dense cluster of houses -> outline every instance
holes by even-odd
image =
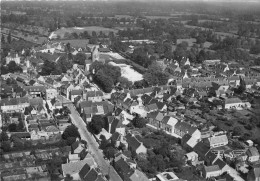
[[[102,134],[108,140],[115,142],[116,147],[124,145],[126,149],[137,154],[147,154],[147,149],[140,139],[141,135],[126,131],[126,127],[136,116],[147,120],[146,126],[156,130],[161,130],[170,135],[180,139],[182,147],[187,151],[186,160],[195,166],[203,165],[201,175],[206,178],[215,177],[225,174],[235,180],[241,180],[237,170],[246,169],[245,165],[250,165],[253,169],[248,170],[248,180],[255,180],[260,177],[259,172],[259,167],[255,166],[259,163],[259,153],[253,142],[240,149],[235,149],[229,146],[232,141],[226,130],[216,131],[216,127],[207,120],[209,114],[203,109],[218,110],[243,110],[250,109],[251,105],[248,100],[238,96],[233,91],[240,86],[241,81],[245,81],[245,94],[259,94],[260,76],[258,69],[245,68],[235,63],[224,64],[219,60],[206,60],[200,65],[192,65],[190,61],[184,58],[181,62],[161,60],[156,62],[164,69],[171,67],[172,73],[167,85],[135,89],[114,90],[110,93],[105,93],[89,80],[90,78],[85,71],[91,62],[86,61],[87,65],[83,66],[75,64],[67,73],[60,75],[38,76],[33,79],[17,76],[18,85],[5,85],[1,87],[1,97],[8,97],[0,101],[2,113],[24,112],[26,133],[15,133],[22,139],[50,142],[56,137],[61,134],[69,124],[68,117],[52,113],[63,108],[62,100],[56,98],[60,94],[72,102],[85,122],[89,123],[94,115],[108,115],[108,129],[102,129],[100,134],[95,136],[99,142]],[[97,166],[92,157],[81,158],[85,153],[86,148],[77,142],[66,163],[62,167],[64,177],[69,174],[75,179],[86,179],[90,177],[100,180],[105,179],[98,171]],[[149,180],[138,168],[136,162],[123,153],[119,152],[115,155],[114,166],[123,180]],[[26,59],[26,68],[36,64],[40,64],[41,57],[50,56],[53,61],[57,61],[61,53],[64,53],[67,47],[62,44],[48,44],[44,47],[33,49],[34,55]],[[171,177],[174,181],[179,178],[171,172],[165,172],[157,175],[157,180],[166,180]],[[7,62],[14,61],[20,65],[20,56],[13,51],[6,58]],[[14,78],[13,74],[1,75],[3,80]],[[226,160],[236,161],[236,168],[230,167]],[[82,50],[72,49],[73,55]]]

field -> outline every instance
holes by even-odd
[[[78,27],[66,28],[62,28],[51,33],[52,34],[48,37],[51,39],[54,39],[58,37],[59,36],[60,38],[64,38],[65,32],[67,35],[67,33],[71,34],[72,33],[76,33],[78,34],[83,32],[86,31],[91,35],[94,30],[98,36],[100,31],[101,31],[105,34],[108,35],[110,31],[111,32],[117,33],[118,31],[118,30],[110,28],[106,28],[97,26],[90,26],[88,27]]]

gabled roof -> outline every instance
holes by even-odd
[[[158,109],[161,110],[166,104],[162,102],[157,101],[156,106],[157,104]]]
[[[162,120],[164,117],[163,113],[159,112],[157,112],[155,119],[158,121],[162,121]]]
[[[247,153],[249,157],[252,156],[259,156],[259,153],[256,147],[250,147],[247,151]]]
[[[226,165],[226,163],[220,159],[218,158],[214,163],[214,164],[219,166],[220,169],[223,169]]]
[[[199,142],[198,145],[197,143],[193,149],[200,157],[205,158],[206,153],[210,150],[210,147],[204,143],[203,142]]]
[[[82,180],[85,180],[85,178],[90,170],[90,166],[86,163],[81,169],[79,172],[79,175]]]
[[[175,129],[177,129],[185,133],[186,134],[188,134],[192,135],[197,129],[196,127],[192,126],[189,124],[185,122],[179,122],[175,125]]]
[[[96,181],[98,177],[98,172],[96,170],[92,169],[91,169],[83,179],[81,177],[82,181]]]
[[[225,104],[231,104],[238,103],[242,103],[242,100],[236,97],[235,98],[231,98],[225,99]]]
[[[139,146],[142,144],[135,138],[137,137],[130,135],[132,134],[127,134],[125,137],[128,144],[134,152],[135,151],[139,148]]]
[[[118,119],[114,119],[111,124],[111,128],[110,133],[112,134],[117,130],[115,129],[123,126],[122,121]]]
[[[124,175],[128,177],[130,177],[134,172],[134,170],[130,168],[130,167],[126,161],[122,158],[120,159],[119,160],[115,162],[116,167],[120,169],[120,170],[123,174]]]
[[[210,143],[210,145],[215,144],[219,144],[224,142],[228,142],[228,139],[226,135],[222,135],[218,136],[214,136],[209,138],[208,139]]]
[[[163,96],[163,100],[166,101],[171,97],[171,95],[167,93],[164,93]]]
[[[71,92],[71,95],[82,95],[83,91],[84,90],[71,90],[70,94]]]
[[[43,86],[25,86],[24,89],[25,91],[34,92],[45,92],[46,90],[47,89]]]
[[[158,110],[157,104],[155,103],[151,104],[150,104],[146,106],[149,112],[150,111],[154,111]]]
[[[144,103],[144,105],[150,104],[149,103],[153,98],[150,96],[146,94],[145,94],[141,97]]]
[[[83,101],[79,103],[79,106],[82,108],[87,107],[91,107],[92,103],[92,101]]]
[[[120,138],[120,134],[118,132],[114,132],[111,137],[111,139],[110,137],[111,141],[116,141]]]
[[[204,166],[206,172],[215,172],[220,170],[219,166],[217,165],[213,165],[211,166]]]
[[[121,108],[117,108],[115,111],[115,116],[116,116],[120,115],[123,110]]]
[[[8,98],[0,100],[0,105],[3,106],[16,105],[20,104],[29,103],[28,97],[22,97],[20,98]]]
[[[214,160],[217,158],[217,155],[216,155],[210,151],[207,153],[206,152],[205,159],[207,162],[208,160],[210,164],[214,164],[213,163],[215,164]]]

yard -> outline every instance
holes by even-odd
[[[213,123],[221,129],[227,131],[233,132],[233,135],[241,136],[242,140],[246,140],[250,139],[254,141],[260,142],[259,138],[260,128],[260,127],[256,125],[259,124],[257,119],[257,116],[247,110],[239,111],[232,110],[227,112],[221,117],[221,113],[215,113],[216,119],[213,120]]]

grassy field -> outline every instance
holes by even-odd
[[[64,38],[65,33],[69,33],[69,34],[73,33],[77,33],[78,34],[83,32],[86,31],[91,35],[94,30],[98,36],[101,30],[104,34],[108,35],[110,31],[111,32],[117,33],[118,31],[118,30],[110,28],[106,28],[97,26],[90,26],[88,27],[78,27],[62,28],[57,30],[51,33],[50,38],[53,38],[57,36],[60,36],[60,38]]]

